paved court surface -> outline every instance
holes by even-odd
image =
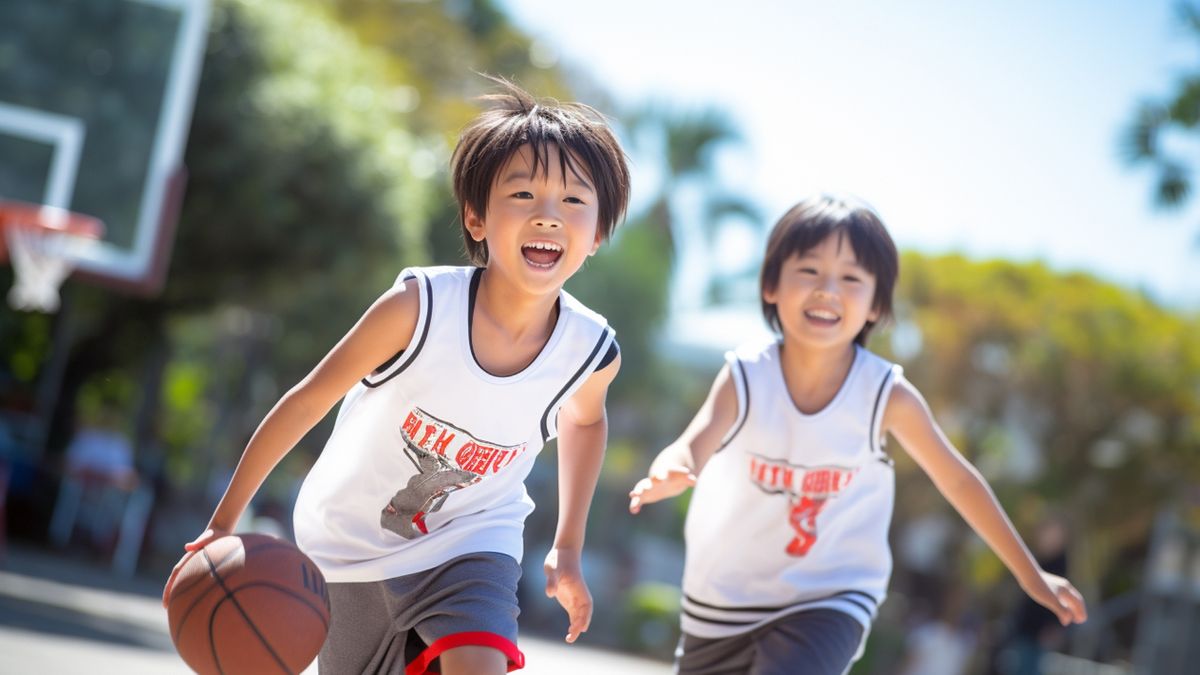
[[[96,565],[30,549],[12,548],[0,572],[0,674],[33,673],[44,675],[75,672],[108,673],[123,675],[170,675],[190,672],[174,652],[166,627],[166,615],[155,595],[160,591],[157,582],[146,580],[117,581]],[[666,675],[671,669],[666,664],[581,646],[525,637],[520,644],[528,659],[524,672],[534,675],[564,673],[571,675]],[[305,673],[316,673],[315,666]]]

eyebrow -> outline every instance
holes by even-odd
[[[531,175],[527,170],[521,169],[517,169],[503,176],[501,184],[506,184],[519,181],[530,181],[533,179]],[[571,175],[571,179],[567,180],[567,184],[582,188],[595,193],[595,189],[583,177],[573,170],[570,170]]]
[[[810,251],[798,256],[797,255],[797,260],[802,262],[808,259],[816,259],[819,257],[814,254]],[[854,260],[846,263],[864,272],[868,272],[867,268],[855,258]]]

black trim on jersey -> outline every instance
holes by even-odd
[[[584,362],[551,401],[541,419],[541,431],[544,442],[549,442],[548,420],[551,412],[557,403],[564,395],[584,373],[595,358],[605,341],[609,339],[612,334],[612,329],[606,326],[603,330],[599,339]]]
[[[891,367],[882,380],[876,396],[868,432],[870,435],[870,443],[872,451],[887,459],[889,464],[891,459],[884,446],[884,444],[876,433],[875,422],[879,413],[881,404],[882,396],[887,385],[892,380],[894,373]]]
[[[689,603],[703,608],[726,612],[757,612],[770,613],[785,610],[792,607],[819,602],[823,602],[848,595],[857,595],[867,599],[874,605],[878,607],[878,600],[869,594],[859,590],[845,590],[830,595],[778,606],[756,607],[736,607],[715,605],[697,600],[686,593],[683,598]]]
[[[402,365],[384,379],[373,383],[367,377],[361,380],[364,385],[370,388],[376,388],[389,381],[407,369],[416,359],[424,345],[430,328],[433,311],[433,298],[432,285],[428,276],[424,276],[423,280],[426,290],[426,307],[425,318],[420,337],[407,362]],[[397,354],[379,369],[384,370],[396,361],[407,350],[402,350]]]
[[[401,349],[393,356],[372,371],[371,375],[377,375],[384,372],[403,356],[406,350]]]
[[[600,371],[616,359],[620,351],[619,345],[615,337],[606,353],[594,370],[595,371]]]
[[[734,377],[731,370],[731,376],[734,380],[735,394],[739,404],[740,420],[735,428],[729,433],[715,452],[714,455],[725,449],[735,438],[745,425],[749,413],[750,401],[750,391],[749,382],[743,365],[740,359],[734,358],[734,364],[737,368],[741,378],[742,386],[745,394],[744,409],[742,409],[742,402],[741,397],[736,396],[738,385],[737,377]]]
[[[786,613],[790,610],[803,611],[806,606],[836,600],[842,600],[858,607],[867,613],[869,617],[874,617],[878,602],[873,596],[860,591],[848,590],[821,598],[816,598],[786,605],[774,607],[723,607],[701,602],[685,594],[684,598],[688,604],[716,611],[734,613],[761,613],[765,615],[756,619],[740,620],[716,619],[702,616],[688,610],[686,606],[681,608],[682,612],[695,620],[713,624],[737,626],[755,624],[776,613]],[[861,596],[870,601],[871,607],[856,599],[847,596]]]

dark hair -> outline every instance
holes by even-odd
[[[503,92],[481,97],[492,106],[475,118],[462,132],[451,159],[454,194],[458,203],[466,251],[473,264],[486,265],[488,257],[486,244],[474,240],[466,230],[466,207],[484,219],[491,190],[497,174],[509,159],[525,144],[531,145],[533,159],[532,175],[548,170],[552,145],[556,150],[563,175],[569,171],[588,179],[595,188],[599,203],[598,228],[603,240],[608,238],[627,209],[630,190],[630,176],[625,154],[602,114],[582,103],[561,103],[552,99],[539,100],[507,80],[490,77],[503,88]]]
[[[872,306],[881,322],[890,319],[893,313],[893,293],[899,270],[898,254],[894,243],[877,213],[867,203],[851,198],[821,195],[803,200],[782,216],[773,228],[769,237],[760,278],[760,295],[777,288],[783,264],[794,255],[802,255],[832,235],[842,235],[849,241],[858,263],[875,277],[876,285]],[[776,306],[762,298],[762,310],[767,323],[776,331],[782,331]],[[854,341],[863,346],[876,322],[868,321]]]

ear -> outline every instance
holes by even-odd
[[[603,241],[603,237],[602,233],[598,227],[593,244],[588,254],[590,256],[594,255],[600,247]]]
[[[777,299],[777,288],[765,287],[762,292],[762,300],[769,304],[777,304],[776,297]]]
[[[873,324],[878,323],[880,314],[879,308],[873,307],[868,315],[867,320]]]
[[[463,219],[464,227],[475,242],[481,242],[485,240],[486,230],[484,220],[478,216],[470,205],[466,205],[463,209]]]

